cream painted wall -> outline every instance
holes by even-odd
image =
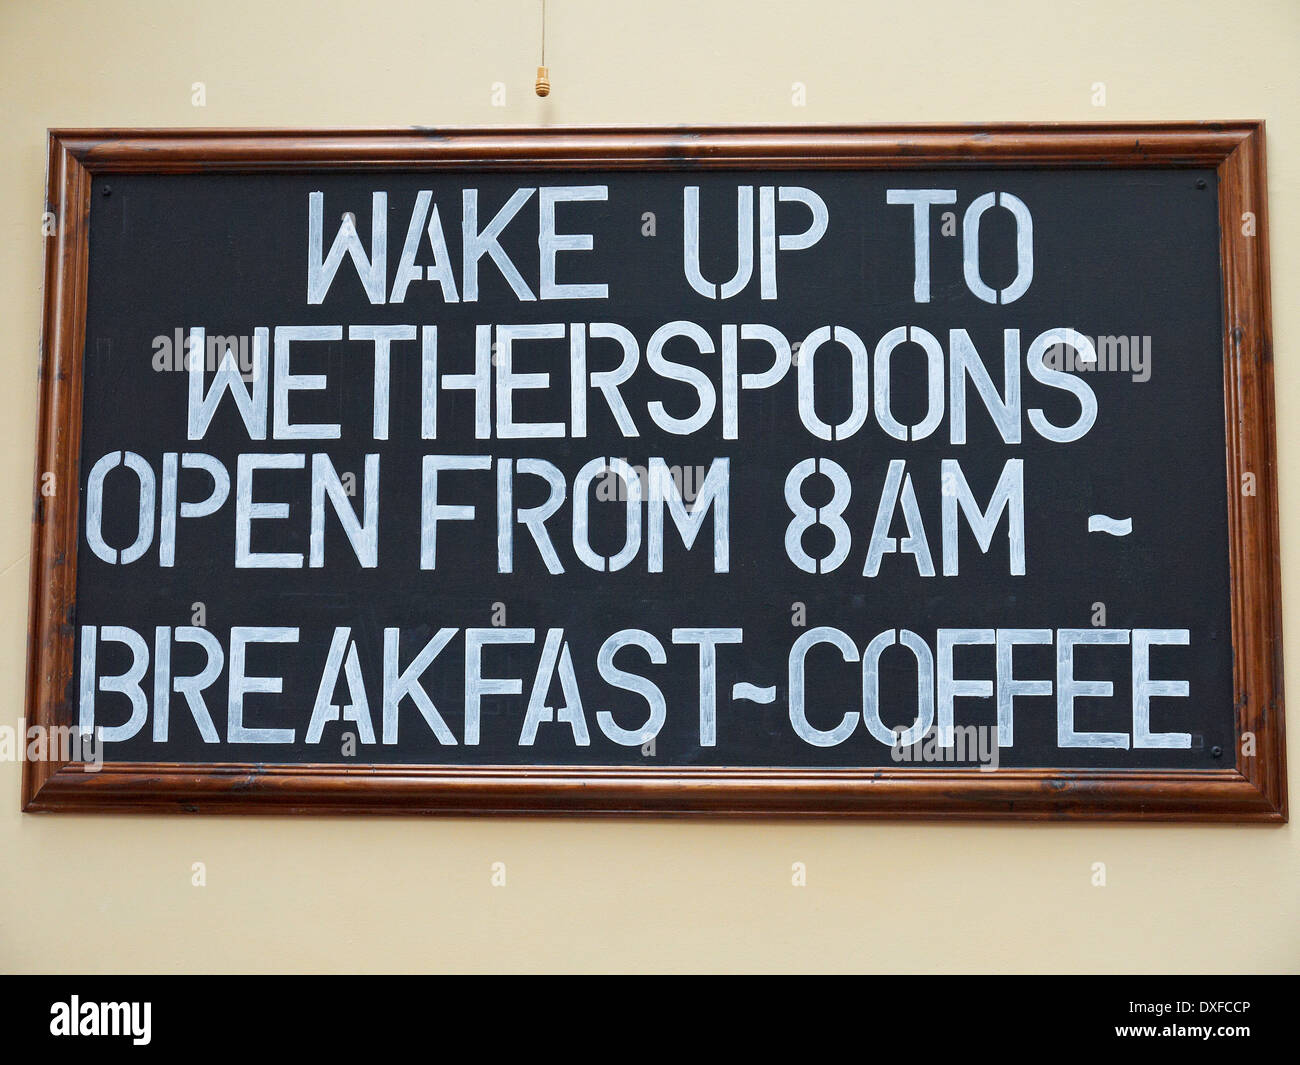
[[[1300,835],[1296,827],[833,824],[630,821],[79,817],[19,814],[19,765],[0,763],[0,970],[101,971],[534,969],[1000,971],[1300,971]],[[9,155],[0,171],[0,221],[6,245],[0,277],[0,643],[0,723],[17,725],[22,707],[42,244],[45,127],[770,122],[778,123],[1265,118],[1268,122],[1287,660],[1292,692],[1300,675],[1300,383],[1300,4],[1295,0],[1056,0],[877,3],[860,0],[551,0],[547,43],[554,95],[541,102],[530,91],[537,58],[539,1],[352,3],[264,0],[65,2],[0,3],[0,101]],[[1293,706],[1292,767],[1300,766],[1299,709]],[[1091,863],[1106,862],[1109,887],[1091,887]],[[490,887],[490,864],[507,863],[508,886]],[[793,861],[807,863],[808,887],[791,887]],[[206,862],[207,887],[190,886],[192,862]],[[507,107],[489,105],[495,81],[508,85]],[[807,107],[792,107],[791,83],[807,84]],[[207,106],[190,105],[194,81],[206,82]],[[1106,82],[1106,107],[1090,103],[1096,81]]]

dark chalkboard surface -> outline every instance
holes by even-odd
[[[549,165],[504,170],[485,158],[478,166],[102,172],[90,179],[71,718],[101,734],[108,763],[614,767],[648,773],[721,767],[1007,773],[1023,770],[1225,771],[1237,750],[1229,486],[1236,481],[1225,431],[1223,170],[1213,162],[1043,169],[1038,163],[831,169],[812,163],[740,169]]]

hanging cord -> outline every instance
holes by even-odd
[[[546,0],[542,0],[541,6],[542,10],[541,39],[541,63],[537,70],[537,77],[535,85],[535,90],[538,97],[547,97],[550,92],[550,84],[548,70],[545,64],[546,14]]]

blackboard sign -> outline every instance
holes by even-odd
[[[1276,520],[1261,128],[1235,125],[1097,129],[424,132],[401,134],[53,133],[51,143],[51,226],[33,584],[31,718],[51,753],[27,760],[27,809],[586,811],[1284,819]]]

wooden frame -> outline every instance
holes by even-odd
[[[1282,675],[1281,606],[1263,122],[1114,125],[636,129],[421,129],[400,131],[58,130],[49,133],[47,210],[58,218],[57,234],[47,241],[30,604],[27,722],[34,725],[71,724],[79,493],[41,494],[41,474],[52,471],[61,486],[78,482],[91,175],[122,172],[416,169],[920,168],[925,167],[1216,167],[1219,175],[1232,632],[1236,734],[1254,733],[1253,756],[1236,744],[1235,767],[1215,770],[928,770],[469,767],[109,763],[89,774],[78,763],[24,762],[24,810],[194,812],[679,814],[1158,820],[1283,822],[1287,816]],[[1244,473],[1256,475],[1257,495],[1245,497],[1239,487]],[[1255,235],[1242,234],[1243,213],[1256,217]]]

